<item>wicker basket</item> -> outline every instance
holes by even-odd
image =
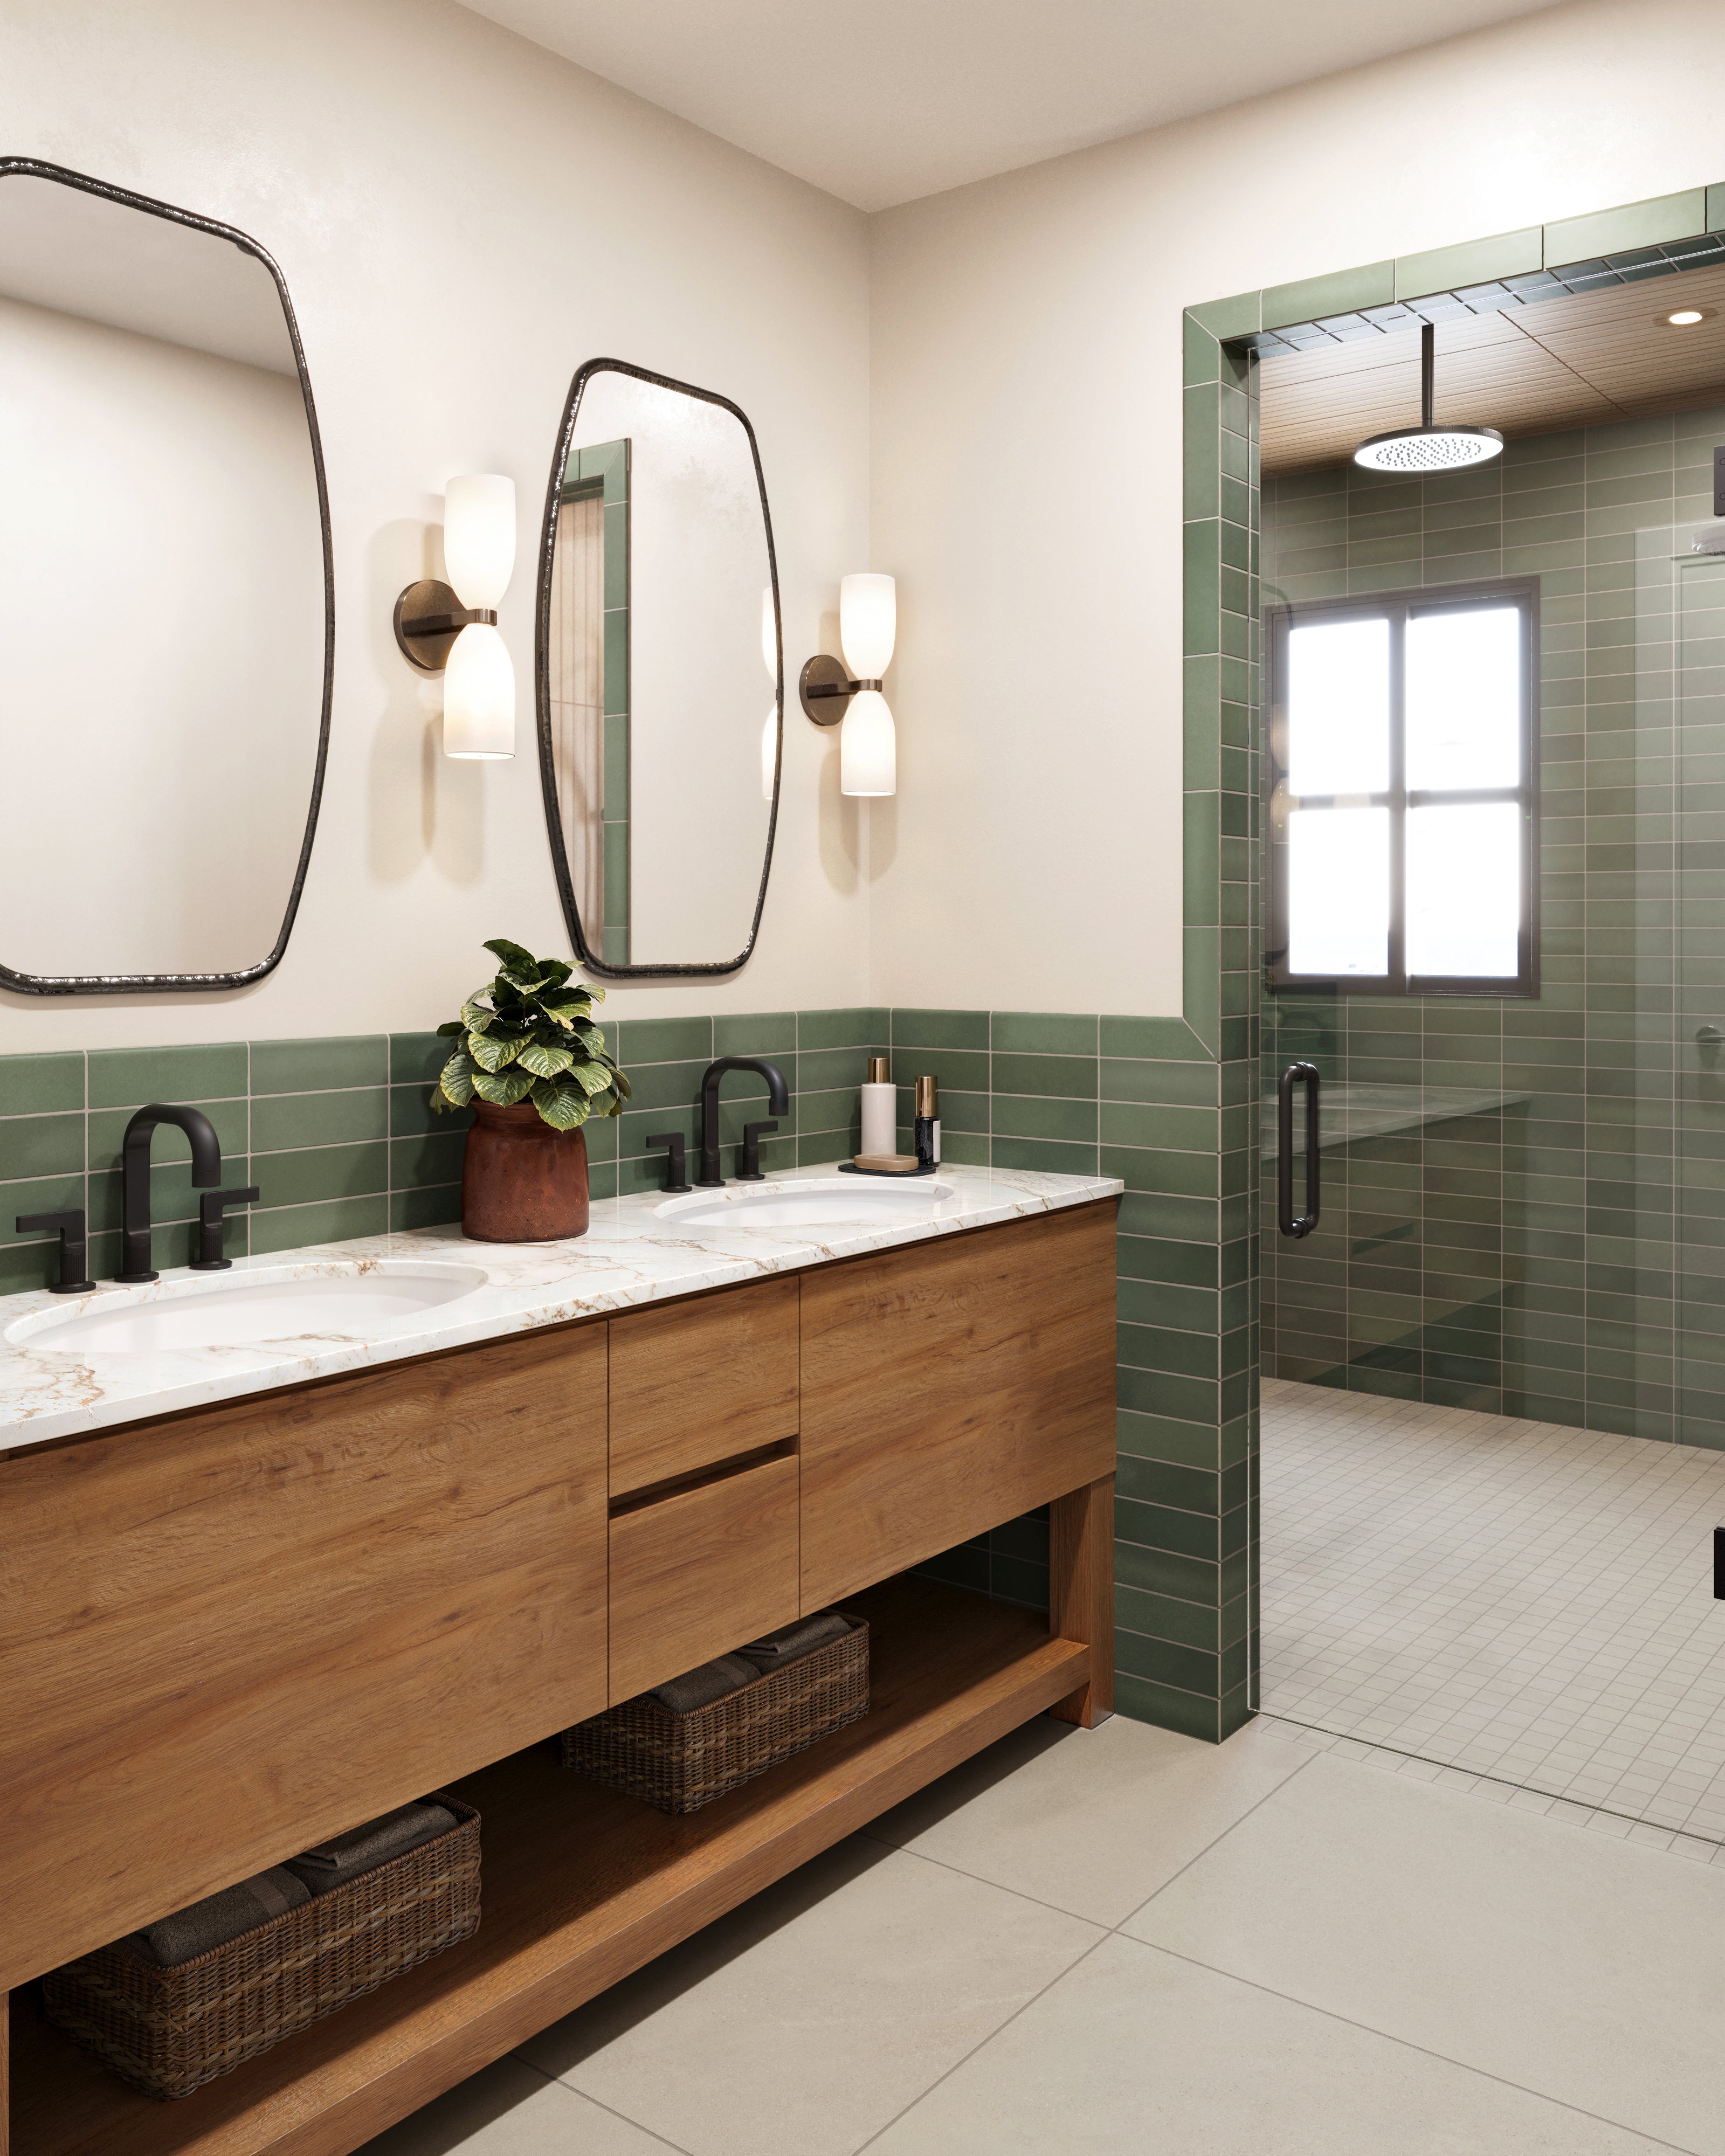
[[[851,1631],[780,1671],[771,1671],[705,1707],[678,1716],[649,1694],[625,1702],[562,1733],[562,1763],[671,1814],[690,1814],[869,1712],[869,1627],[850,1616]]]
[[[177,1967],[159,1968],[110,1944],[50,1973],[43,1980],[48,2017],[127,2081],[160,2099],[185,2097],[350,2001],[474,1933],[480,1920],[480,1815],[440,1793],[434,1799],[456,1815],[457,1825],[432,1840]]]

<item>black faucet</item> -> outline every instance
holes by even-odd
[[[719,1088],[723,1075],[731,1070],[747,1069],[764,1077],[768,1082],[769,1109],[775,1116],[788,1113],[788,1096],[784,1076],[773,1062],[761,1058],[725,1056],[709,1065],[702,1081],[701,1092],[701,1172],[696,1179],[696,1188],[722,1187],[724,1179],[721,1172],[719,1136]]]
[[[222,1173],[220,1147],[212,1124],[201,1111],[192,1107],[154,1104],[140,1108],[128,1123],[123,1142],[123,1270],[114,1277],[122,1283],[146,1283],[159,1277],[151,1265],[151,1229],[150,1190],[151,1146],[156,1126],[167,1122],[182,1129],[191,1143],[193,1186],[203,1189],[220,1184]]]
[[[59,1240],[59,1279],[49,1290],[56,1294],[84,1293],[93,1291],[96,1284],[87,1276],[87,1242],[85,1211],[81,1208],[15,1218],[16,1233],[56,1233]]]

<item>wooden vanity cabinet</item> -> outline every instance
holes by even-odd
[[[13,2141],[0,2097],[0,2156],[339,2156],[1041,1711],[1090,1725],[1109,1712],[1111,1671],[1114,1205],[1106,1200],[0,1457],[0,1987],[13,1986]],[[485,1818],[484,1917],[477,1934],[176,2105],[151,2104],[105,2073],[43,2021],[29,1978],[405,1799],[450,1783]],[[670,1819],[561,1768],[544,1738],[757,1635],[838,1601],[871,1625],[871,1712],[689,1819]],[[1040,1504],[1050,1506],[1050,1617],[908,1577],[906,1568]]]

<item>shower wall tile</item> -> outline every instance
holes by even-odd
[[[1497,465],[1445,480],[1382,482],[1348,469],[1268,481],[1263,501],[1266,597],[1327,597],[1306,567],[1307,532],[1340,530],[1349,563],[1346,591],[1384,588],[1380,563],[1361,557],[1391,518],[1409,585],[1440,584],[1453,577],[1460,544],[1491,573],[1538,573],[1542,590],[1543,993],[1536,1003],[1279,995],[1266,1008],[1263,1081],[1296,1054],[1318,1062],[1340,1116],[1368,1086],[1406,1088],[1409,1127],[1326,1147],[1324,1226],[1304,1244],[1287,1245],[1266,1215],[1265,1367],[1312,1382],[1719,1447],[1725,1440],[1725,1356],[1720,1356],[1721,1217],[1713,1171],[1725,1158],[1725,1075],[1700,1029],[1725,1022],[1725,970],[1714,956],[1725,919],[1725,858],[1712,790],[1725,773],[1725,568],[1676,575],[1687,520],[1709,514],[1712,444],[1725,439],[1725,408],[1511,443]],[[1486,1097],[1471,1114],[1456,1103],[1457,1087]]]

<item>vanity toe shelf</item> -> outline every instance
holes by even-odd
[[[66,1641],[102,1657],[109,1687],[155,1635],[130,1629],[134,1603],[223,1711],[197,1712],[198,1684],[151,1686],[141,1665],[120,1750],[107,1724],[13,1745],[16,1808],[53,1895],[14,1854],[9,2156],[341,2156],[1040,1712],[1088,1725],[1108,1712],[1111,1677],[1113,1202],[1105,1199],[630,1313],[186,1415],[0,1463],[0,1532],[13,1482],[15,1689],[42,1702]],[[31,1976],[210,1887],[187,1864],[239,1877],[340,1824],[438,1784],[453,1788],[484,1816],[483,1917],[476,1935],[178,2103],[153,2103],[116,2080],[45,2023]],[[836,1602],[867,1617],[872,1630],[871,1713],[693,1816],[673,1819],[561,1768],[555,1731],[768,1626]],[[1044,1502],[1050,1506],[1051,1610],[1047,1619],[909,1574],[935,1552]],[[120,1594],[60,1578],[56,1502],[87,1528],[107,1492]],[[130,1806],[130,1861],[85,1888],[76,1861],[114,1799]],[[165,1832],[168,1804],[205,1779],[228,1792],[201,1820],[220,1848],[190,1856]],[[716,1435],[691,1444],[688,1392],[670,1385],[682,1325]],[[249,1532],[268,1563],[230,1558],[244,1613],[223,1635],[221,1548]],[[233,1739],[234,1705],[251,1688],[269,1704]],[[323,1549],[362,1553],[331,1582]],[[351,1671],[352,1697],[332,1697],[333,1670]]]

